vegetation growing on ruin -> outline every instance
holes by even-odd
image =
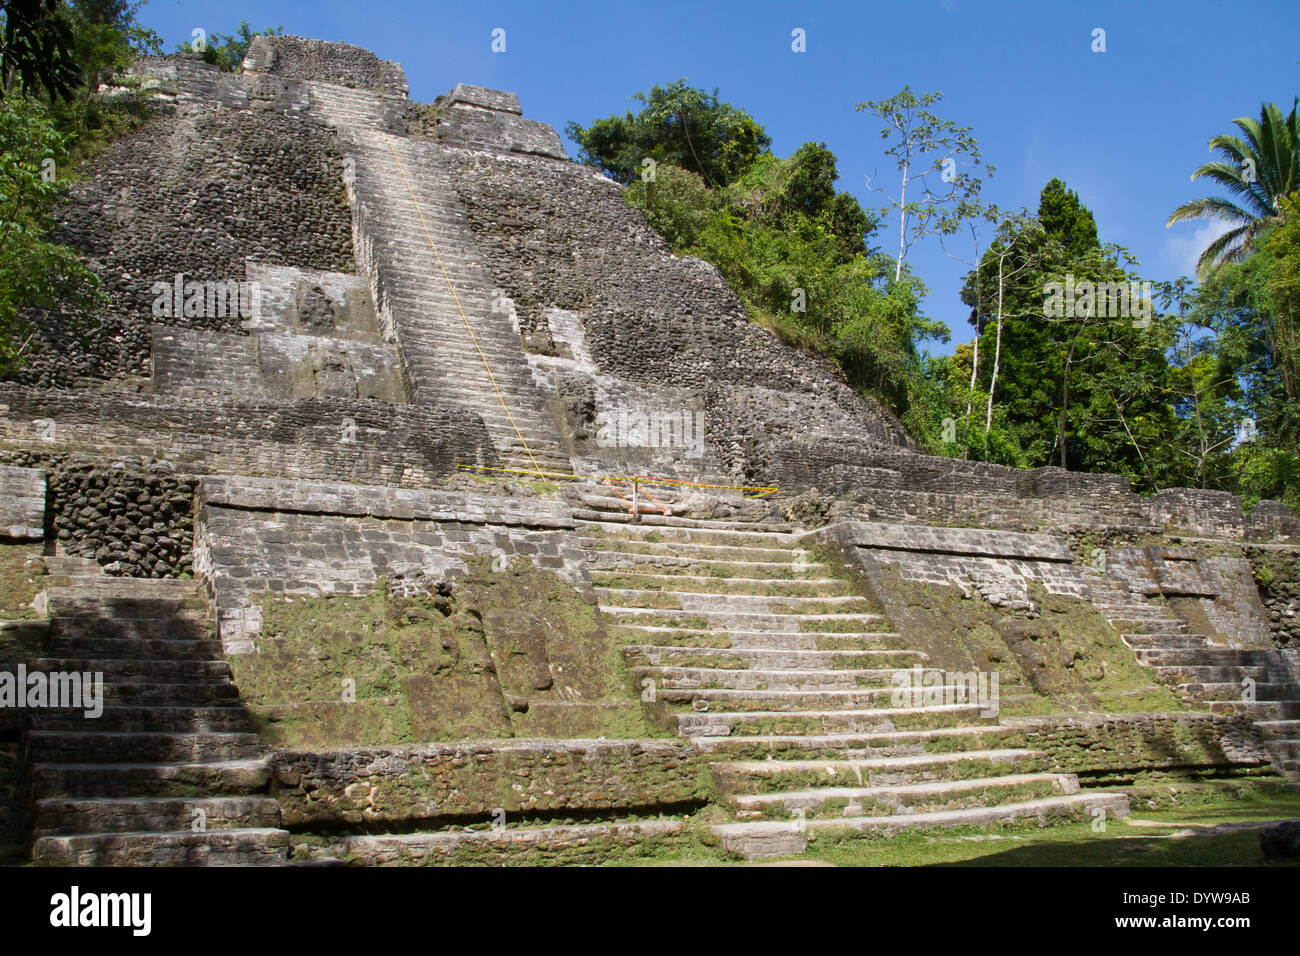
[[[642,109],[566,130],[581,145],[580,157],[628,186],[625,196],[678,254],[697,256],[716,265],[744,302],[751,317],[787,342],[835,361],[853,386],[889,405],[928,452],[1029,468],[1052,464],[1073,470],[1125,474],[1143,492],[1181,486],[1228,490],[1240,495],[1247,509],[1263,497],[1300,504],[1300,193],[1300,120],[1271,103],[1235,122],[1241,136],[1217,136],[1209,143],[1222,159],[1196,170],[1241,203],[1213,197],[1184,204],[1169,219],[1222,218],[1235,228],[1205,251],[1197,287],[1187,278],[1143,288],[1137,262],[1124,248],[1104,241],[1084,200],[1057,177],[1044,185],[1036,212],[1001,210],[980,199],[980,185],[989,174],[972,131],[930,112],[943,96],[904,89],[891,99],[858,103],[858,110],[880,119],[885,150],[914,189],[911,201],[882,182],[868,185],[886,201],[867,212],[849,192],[836,192],[837,158],[823,143],[806,143],[785,159],[771,154],[763,127],[747,112],[679,82],[637,96]],[[948,341],[949,329],[924,315],[926,286],[905,261],[911,246],[931,237],[946,241],[945,252],[972,265],[961,293],[975,337],[946,357],[927,353],[927,340]],[[1126,299],[1053,310],[1046,288],[1064,283],[1124,286]],[[1237,172],[1247,161],[1256,175],[1247,183]],[[887,254],[873,246],[878,239],[898,249]]]
[[[44,587],[45,573],[40,544],[0,544],[0,619],[15,620],[35,619],[38,615],[33,605],[34,600]]]
[[[471,560],[469,574],[454,578],[447,592],[396,597],[384,583],[362,596],[265,596],[258,653],[231,658],[237,684],[264,740],[279,747],[403,743],[494,737],[653,737],[660,733],[647,725],[634,698],[630,698],[618,641],[610,636],[595,610],[570,583],[517,558],[504,570],[493,570],[491,558]]]
[[[53,206],[60,192],[79,176],[78,169],[117,140],[142,128],[153,114],[147,91],[136,81],[122,80],[130,95],[99,96],[101,86],[130,66],[140,54],[161,54],[161,37],[137,20],[144,3],[127,0],[46,0],[10,10],[0,2],[0,197],[0,375],[20,367],[30,353],[33,312],[59,309],[76,335],[88,333],[96,307],[105,301],[100,280],[70,248],[50,240],[54,225]],[[201,55],[224,69],[237,66],[254,34],[244,22],[235,35],[212,34]]]
[[[1002,700],[1001,713],[1008,716],[1071,712],[1179,712],[1187,709],[1169,689],[1153,683],[1120,636],[1089,603],[1065,595],[1051,594],[1037,581],[1028,582],[1028,596],[1034,607],[1033,613],[996,607],[972,594],[964,597],[959,588],[904,580],[896,568],[887,568],[882,578],[887,610],[897,626],[902,627],[907,645],[931,655],[927,665],[961,673],[969,670],[998,671]]]

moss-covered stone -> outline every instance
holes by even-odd
[[[45,569],[41,559],[42,547],[39,543],[22,543],[18,544],[0,544],[0,619],[17,620],[38,618],[38,613],[33,604],[36,597],[44,588]]]
[[[397,597],[381,586],[365,596],[296,597],[267,595],[262,602],[263,624],[257,653],[231,659],[237,684],[265,742],[278,746],[340,746],[518,736],[595,737],[656,735],[626,692],[626,676],[617,641],[606,630],[590,597],[554,574],[520,559],[500,572],[486,559],[471,563],[470,571],[446,594]]]

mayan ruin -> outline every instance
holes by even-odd
[[[292,35],[301,25],[246,36],[236,64],[193,51],[139,54],[104,73],[93,97],[124,105],[132,125],[60,175],[47,237],[76,261],[48,266],[68,289],[84,270],[94,304],[8,293],[25,325],[0,379],[0,858],[10,867],[747,865],[763,861],[885,867],[1023,854],[1013,866],[1100,866],[1141,843],[1152,864],[1293,865],[1300,854],[1300,521],[1294,503],[1162,470],[1141,430],[1173,433],[1169,420],[1118,401],[1118,418],[1095,412],[1133,471],[1085,464],[1104,460],[1073,417],[1099,409],[1106,366],[1085,364],[1086,321],[1066,342],[1064,365],[1027,366],[1002,286],[1050,273],[1024,251],[1052,229],[1008,216],[986,239],[963,288],[977,342],[957,346],[949,379],[973,394],[918,425],[919,399],[890,399],[891,370],[810,346],[842,333],[789,331],[804,319],[804,287],[737,278],[747,266],[697,253],[750,214],[822,243],[852,236],[836,270],[886,263],[874,282],[896,300],[911,264],[907,216],[901,229],[827,186],[796,229],[796,162],[768,154],[745,172],[681,171],[675,158],[603,160],[599,138],[621,121],[530,114],[530,91],[457,83],[422,103],[407,86],[414,65],[382,58],[385,50]],[[1135,273],[1051,273],[1041,323],[1061,327],[1097,297],[1118,357],[1172,308]],[[1028,458],[990,450],[990,436],[1007,434],[1034,377],[1065,373],[1065,408],[1042,413]],[[1230,422],[1215,455],[1273,433],[1271,419]],[[699,222],[659,197],[713,197]],[[763,320],[766,294],[793,317]]]

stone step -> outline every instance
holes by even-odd
[[[107,682],[104,686],[104,702],[109,706],[218,706],[238,703],[239,693],[237,686],[232,681],[213,681],[191,681],[183,683],[163,683],[128,681]]]
[[[1256,721],[1255,724],[1265,739],[1300,739],[1300,719],[1266,719]]]
[[[1133,648],[1154,649],[1191,649],[1202,648],[1206,646],[1203,636],[1188,634],[1146,634],[1127,633],[1120,635],[1127,645]]]
[[[1254,720],[1287,720],[1300,718],[1300,700],[1264,700],[1246,701],[1237,700],[1233,701],[1210,701],[1206,705],[1210,712],[1218,714],[1247,716]]]
[[[108,764],[146,762],[221,762],[257,758],[261,752],[258,735],[250,732],[137,732],[76,730],[72,731],[31,731],[27,738],[33,763],[101,763]]]
[[[1077,779],[1073,774],[1025,773],[986,777],[877,787],[869,786],[834,786],[772,793],[734,794],[729,799],[738,812],[783,812],[802,811],[809,817],[843,817],[876,816],[974,808],[1076,793],[1080,790]]]
[[[686,590],[648,589],[594,586],[602,607],[684,610],[694,613],[710,613],[718,610],[727,613],[757,613],[772,615],[820,616],[846,614],[858,615],[867,614],[879,620],[882,616],[872,611],[872,605],[867,599],[853,594],[821,596],[780,595],[774,596],[759,594],[698,592]]]
[[[610,633],[634,641],[653,641],[657,644],[691,648],[754,650],[896,651],[887,644],[902,638],[897,632],[882,631],[832,632],[778,630],[762,631],[722,627],[711,629],[706,626],[684,626],[634,623],[610,624]]]
[[[200,607],[206,604],[202,585],[196,579],[126,577],[106,574],[101,571],[85,573],[77,568],[89,569],[91,565],[66,562],[54,565],[60,569],[60,573],[51,574],[47,582],[52,598],[61,598],[109,601],[129,607],[139,603],[164,602],[186,607]]]
[[[705,666],[715,668],[774,668],[784,670],[858,668],[872,669],[889,667],[906,668],[925,661],[929,657],[921,651],[867,650],[807,650],[776,648],[703,648],[667,645],[628,645],[622,649],[628,667],[649,666]]]
[[[1178,621],[1166,621],[1153,619],[1142,621],[1136,621],[1128,619],[1107,618],[1108,622],[1116,629],[1122,633],[1156,638],[1162,637],[1195,636],[1204,644],[1205,637],[1192,632],[1185,623]]]
[[[188,640],[203,639],[210,636],[210,626],[208,621],[177,619],[170,616],[142,618],[117,618],[109,616],[58,616],[51,619],[51,636],[56,637],[75,637],[132,638],[158,640]]]
[[[724,491],[720,488],[703,488],[667,481],[668,476],[654,475],[653,481],[643,482],[641,488],[648,488],[658,503],[669,507],[669,515],[716,521],[739,522],[741,526],[761,526],[777,520],[771,501],[746,497],[744,492]],[[600,520],[606,520],[602,515],[623,512],[633,489],[628,475],[609,485],[597,483],[584,485],[578,491],[576,503],[582,507],[602,513]],[[736,480],[727,475],[710,473],[691,466],[688,475],[680,476],[683,481],[720,486],[733,486]],[[799,530],[801,526],[785,522],[791,530]]]
[[[1046,761],[1043,752],[1024,749],[1006,749],[857,759],[794,759],[716,762],[710,764],[716,785],[723,794],[774,794],[785,791],[799,791],[838,787],[879,788],[992,777],[1013,772],[1020,774],[1042,771]]]
[[[69,866],[157,866],[280,865],[288,861],[289,833],[282,829],[259,828],[255,829],[212,830],[203,833],[183,832],[152,832],[87,834],[41,837],[34,843],[33,858],[38,864]]]
[[[343,851],[353,865],[387,866],[394,865],[432,865],[461,862],[456,855],[464,853],[469,862],[511,862],[517,854],[535,864],[539,860],[557,863],[600,863],[624,854],[639,843],[682,833],[686,824],[675,820],[648,820],[635,822],[535,827],[505,827],[498,830],[466,830],[373,835],[351,835],[343,838]]]
[[[50,616],[108,616],[121,618],[175,616],[181,618],[201,619],[207,612],[207,601],[191,580],[140,578],[130,578],[102,575],[94,577],[80,577],[76,576],[48,578],[45,583]]]
[[[753,561],[768,564],[786,563],[793,568],[798,562],[796,552],[787,547],[719,544],[679,541],[647,540],[644,535],[633,540],[587,534],[579,527],[579,542],[586,551],[609,555],[636,554],[651,556],[682,557],[719,562]]]
[[[693,666],[650,666],[633,666],[629,672],[636,687],[646,688],[645,680],[651,680],[658,690],[726,689],[745,690],[790,690],[809,691],[890,688],[899,669],[862,669],[800,668],[796,669],[703,667]],[[922,673],[942,675],[943,671],[927,669]],[[911,671],[902,671],[910,676]]]
[[[230,664],[223,660],[182,659],[178,660],[161,659],[85,658],[41,658],[26,662],[29,670],[102,673],[108,682],[148,680],[164,683],[187,681],[206,682],[232,680]]]
[[[255,794],[266,791],[270,777],[267,761],[262,758],[198,763],[95,763],[39,764],[32,769],[32,788],[34,793],[46,797],[125,797],[139,795],[183,797],[199,792],[210,796]]]
[[[234,701],[224,706],[105,706],[100,717],[86,718],[83,708],[67,710],[51,709],[29,711],[28,721],[31,730],[42,731],[123,732],[193,733],[246,731],[250,725],[249,714]]]
[[[735,548],[780,550],[789,553],[798,547],[799,538],[798,534],[743,529],[679,526],[611,521],[606,515],[602,520],[577,521],[578,534],[591,536],[595,533],[629,542],[668,543],[678,544],[719,545]]]
[[[698,627],[705,631],[754,631],[772,633],[816,634],[823,633],[859,634],[870,633],[870,625],[887,623],[881,614],[862,612],[822,613],[776,613],[769,611],[722,610],[714,611],[687,610],[678,608],[653,608],[602,603],[598,605],[601,611],[613,618],[617,626],[638,625],[677,629]]]
[[[805,565],[797,565],[789,561],[716,561],[663,554],[659,555],[586,550],[587,560],[592,570],[607,573],[626,570],[630,573],[654,573],[659,575],[706,576],[724,578],[734,575],[767,580],[797,580],[823,577],[828,569],[825,564],[810,561]]]
[[[770,821],[721,824],[711,827],[725,851],[749,859],[757,859],[800,854],[807,848],[807,832],[879,834],[888,835],[906,828],[928,828],[979,827],[1031,820],[1044,827],[1055,821],[1092,820],[1097,812],[1108,818],[1121,818],[1130,814],[1127,795],[1094,791],[985,807],[870,817],[815,819],[795,823]]]
[[[1219,701],[1226,702],[1241,701],[1247,689],[1240,680],[1225,682],[1190,682],[1177,684],[1177,690],[1204,701]],[[1255,682],[1252,688],[1256,701],[1289,701],[1300,700],[1300,686],[1293,684]]]
[[[777,735],[781,736],[847,733],[874,734],[913,730],[929,730],[945,727],[966,727],[995,723],[997,718],[983,716],[979,705],[941,705],[929,707],[832,709],[813,711],[792,711],[772,710],[684,712],[672,714],[679,735],[689,737],[711,737]]]
[[[1263,743],[1265,747],[1274,758],[1275,762],[1284,762],[1300,759],[1300,739],[1291,738],[1289,739],[1265,739]]]
[[[797,596],[802,597],[831,597],[852,596],[849,584],[838,578],[758,578],[646,573],[614,573],[592,570],[592,583],[600,588],[627,589],[657,592],[688,592],[700,594],[740,594],[773,597]]]
[[[880,709],[915,710],[908,698],[923,702],[926,695],[942,695],[944,701],[964,702],[969,689],[963,685],[946,685],[942,687],[899,688],[879,687],[840,689],[774,689],[764,690],[702,687],[696,688],[656,687],[655,700],[670,705],[696,706],[698,702],[708,702],[709,707],[722,706],[734,711],[773,711],[784,712],[831,709]]]
[[[1191,665],[1221,666],[1252,665],[1267,666],[1270,652],[1262,650],[1248,649],[1207,648],[1205,649],[1137,649],[1136,653],[1141,663],[1154,666],[1176,666]]]
[[[190,797],[131,797],[70,798],[58,797],[37,800],[34,806],[35,836],[122,832],[190,830],[197,825],[200,830],[224,830],[276,828],[280,825],[280,809],[276,800],[269,797],[239,796]]]
[[[1094,600],[1093,607],[1105,616],[1112,618],[1124,618],[1135,619],[1143,617],[1164,620],[1173,619],[1173,613],[1170,609],[1156,605],[1132,603],[1117,604]]]
[[[50,657],[81,658],[98,657],[138,661],[176,661],[209,662],[220,657],[222,650],[220,642],[214,639],[142,639],[131,637],[113,638],[87,635],[83,636],[52,635],[48,640],[45,650]]]
[[[1161,679],[1177,683],[1199,683],[1232,682],[1240,686],[1240,680],[1250,678],[1259,682],[1267,681],[1269,669],[1260,665],[1241,666],[1237,665],[1184,665],[1170,666],[1158,665],[1151,668]]]
[[[843,759],[939,755],[988,749],[1017,749],[1023,740],[1023,731],[1016,728],[990,724],[981,726],[959,726],[913,731],[889,731],[874,733],[838,733],[743,735],[720,737],[692,737],[692,743],[701,753],[741,760],[764,761],[790,759]]]
[[[633,522],[631,516],[618,511],[575,508],[573,512],[575,520],[605,527],[611,524],[616,524],[634,528],[639,527],[679,528],[712,531],[738,531],[757,534],[777,534],[789,536],[802,531],[798,526],[782,522],[760,522],[719,519],[704,519],[647,512],[640,515],[639,521]],[[648,484],[651,494],[658,496],[658,488]],[[624,494],[631,496],[630,487]]]

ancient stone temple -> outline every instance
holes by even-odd
[[[238,75],[185,56],[144,59],[106,95],[142,97],[153,119],[96,160],[59,210],[59,234],[101,277],[110,300],[86,335],[56,309],[38,315],[34,359],[0,390],[0,495],[5,573],[0,672],[103,678],[97,705],[60,698],[0,710],[0,853],[47,864],[593,862],[696,846],[720,859],[797,854],[813,841],[921,827],[1037,825],[1121,816],[1197,788],[1279,785],[1300,775],[1298,521],[1283,505],[1182,488],[1142,498],[1121,477],[1007,468],[921,455],[891,413],[851,390],[835,369],[756,326],[712,265],[674,256],[612,181],[570,160],[552,127],[525,117],[515,94],[461,84],[426,107],[411,102],[402,68],[354,46],[280,36],[257,37]]]

